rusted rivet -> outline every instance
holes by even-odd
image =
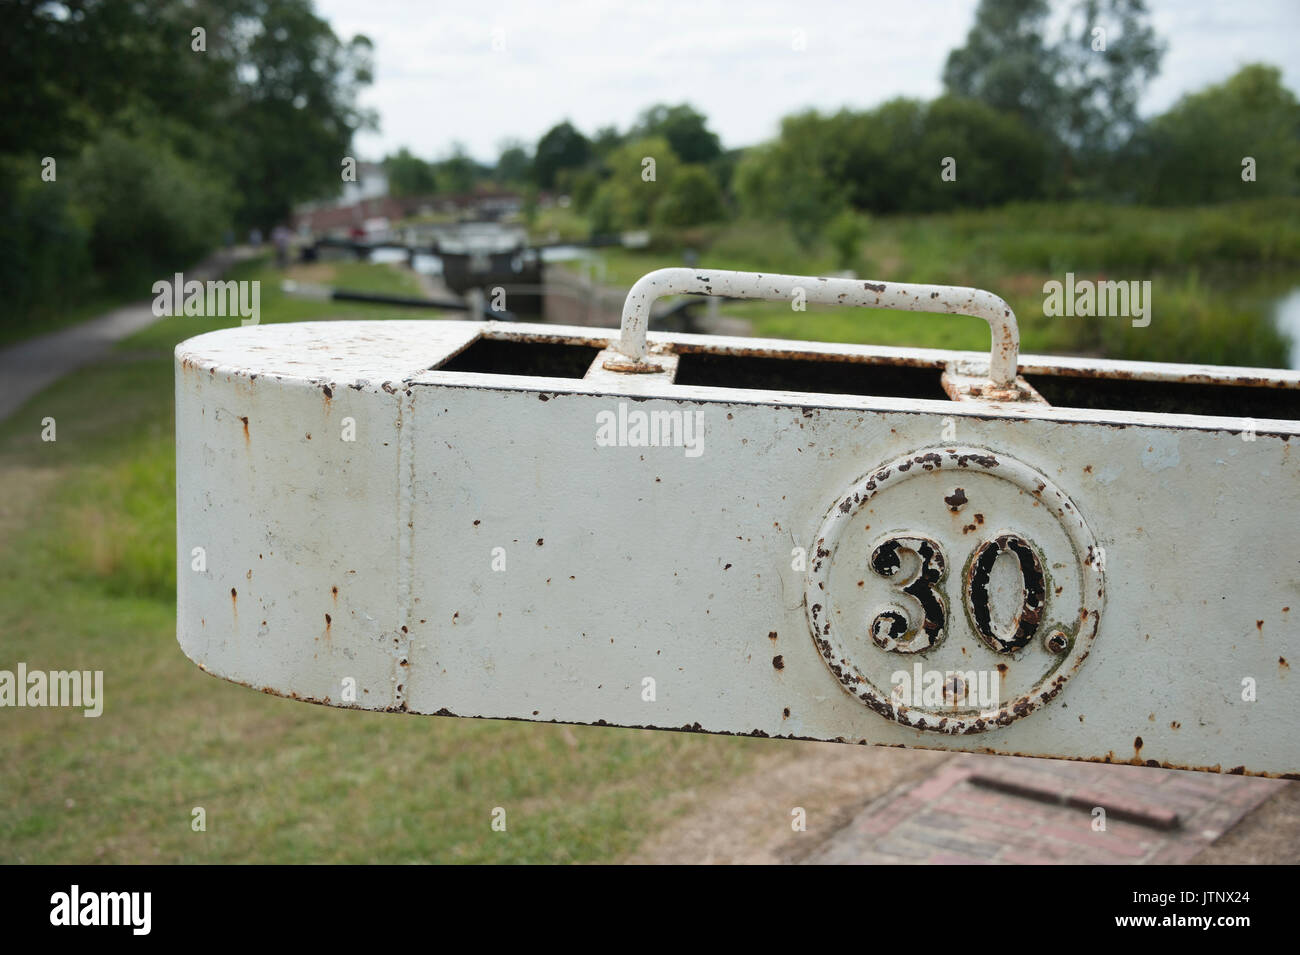
[[[1066,633],[1058,629],[1049,632],[1045,638],[1045,646],[1048,651],[1057,654],[1065,652],[1069,646],[1069,639]]]
[[[952,705],[966,697],[966,686],[964,681],[958,676],[953,676],[944,685],[943,690],[945,703]]]

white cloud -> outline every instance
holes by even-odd
[[[704,112],[727,146],[749,145],[773,134],[782,115],[804,108],[868,107],[897,95],[929,98],[941,92],[940,76],[948,51],[961,44],[972,24],[977,0],[911,0],[907,3],[752,0],[744,3],[690,0],[636,3],[619,0],[485,4],[468,0],[416,4],[387,0],[317,0],[317,7],[342,37],[364,32],[375,43],[376,81],[362,101],[381,113],[381,132],[359,136],[358,152],[376,157],[404,145],[423,156],[443,155],[455,140],[480,159],[491,160],[506,137],[531,141],[566,116],[587,133],[610,123],[625,129],[646,105],[689,101]],[[1170,45],[1163,69],[1143,100],[1144,113],[1163,110],[1182,94],[1220,80],[1246,62],[1261,60],[1282,66],[1289,87],[1300,90],[1300,67],[1293,52],[1300,27],[1300,1],[1270,0],[1224,5],[1215,0],[1152,0],[1153,24]],[[795,30],[806,34],[806,51],[791,49]],[[493,51],[494,35],[504,41],[504,51]]]

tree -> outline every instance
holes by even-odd
[[[678,174],[681,165],[665,138],[651,137],[630,142],[613,151],[607,159],[610,175],[599,185],[592,200],[590,215],[593,221],[593,231],[602,232],[647,226],[653,222],[656,205],[664,198]],[[653,159],[654,179],[648,179],[647,159]]]
[[[71,180],[75,196],[91,222],[90,247],[93,263],[113,277],[114,283],[130,281],[149,271],[167,268],[172,262],[198,259],[213,243],[227,224],[228,197],[203,169],[176,156],[165,142],[108,130],[76,160]]]
[[[1058,36],[1046,36],[1050,10],[1046,0],[981,0],[965,46],[950,52],[943,74],[944,87],[950,95],[977,100],[997,110],[1014,114],[1031,129],[1048,138],[1063,160],[1063,178],[1073,179],[1072,156],[1094,167],[1097,160],[1127,140],[1137,125],[1137,102],[1144,88],[1157,72],[1165,49],[1148,23],[1144,0],[1077,0],[1070,9]]]
[[[360,35],[345,44],[336,37],[327,22],[314,14],[309,0],[256,0],[247,4],[251,17],[244,30],[234,31],[240,82],[228,127],[241,133],[232,139],[231,161],[239,186],[241,220],[266,227],[285,219],[296,202],[340,192],[342,160],[348,155],[354,131],[374,125],[374,118],[356,106],[358,89],[372,80],[370,40]]]
[[[796,240],[806,248],[815,244],[825,224],[847,206],[849,186],[833,172],[839,164],[831,155],[837,150],[832,133],[836,120],[814,111],[784,117],[778,139],[747,150],[735,170],[735,189],[743,211],[756,218],[784,220],[789,223]]]
[[[435,166],[435,176],[442,187],[442,191],[457,194],[466,194],[472,192],[482,171],[478,164],[470,157],[461,143],[453,143],[450,155]]]
[[[385,159],[384,164],[390,194],[396,197],[419,196],[428,196],[436,191],[436,178],[431,164],[410,153],[404,146],[398,153]]]
[[[1065,94],[1065,113],[1062,118],[1060,134],[1071,150],[1087,159],[1123,146],[1138,125],[1137,105],[1142,92],[1158,72],[1165,48],[1148,23],[1144,0],[1081,0],[1072,8],[1057,48],[1059,85]]]
[[[371,44],[361,35],[343,43],[313,10],[310,0],[198,0],[180,5],[139,0],[67,0],[58,4],[35,0],[0,4],[0,35],[5,39],[5,56],[0,57],[0,112],[7,117],[0,132],[0,155],[71,155],[89,146],[108,130],[162,142],[179,159],[201,165],[213,179],[233,186],[239,224],[266,228],[286,217],[296,202],[339,192],[341,163],[357,130],[375,125],[374,115],[357,107],[356,94],[371,81]],[[193,49],[197,24],[204,28],[202,52]]]
[[[503,143],[495,169],[495,177],[498,182],[505,183],[520,184],[526,182],[530,178],[532,170],[532,162],[523,144],[515,139]]]
[[[943,96],[929,104],[916,100],[898,98],[866,112],[843,110],[827,116],[813,111],[784,118],[778,140],[748,151],[736,172],[736,188],[744,210],[751,215],[788,220],[797,239],[805,245],[814,244],[828,224],[846,209],[879,213],[934,210],[962,206],[980,206],[1040,196],[1045,181],[1047,152],[1041,138],[1011,114],[1001,113],[978,101]],[[946,159],[955,163],[955,177],[942,177]]]
[[[535,176],[538,184],[542,189],[554,188],[557,176],[562,170],[579,168],[586,163],[590,155],[590,142],[566,119],[546,132],[538,142],[533,163]]]
[[[0,157],[0,290],[0,326],[27,319],[35,309],[48,313],[74,303],[85,290],[90,276],[87,228],[82,225],[70,199],[70,190],[53,189],[31,173],[30,161]]]
[[[999,205],[1015,200],[1042,198],[1049,176],[1049,150],[1043,139],[1013,114],[999,112],[981,102],[944,96],[926,105],[918,140],[911,151],[920,174],[912,176],[908,197],[910,208],[926,211]],[[952,159],[952,178],[941,177],[940,170],[946,159]]]
[[[1300,195],[1300,106],[1295,95],[1282,85],[1280,69],[1258,63],[1243,68],[1226,81],[1185,97],[1138,134],[1121,170],[1130,178],[1139,200],[1158,204],[1211,202],[1239,198]],[[1243,160],[1253,160],[1254,181],[1243,181]]]
[[[721,220],[725,213],[722,192],[716,180],[705,167],[697,164],[684,165],[666,186],[663,195],[656,204],[654,210],[654,220],[656,224],[673,227],[692,226]]]
[[[46,155],[57,160],[57,184],[41,182],[45,197],[30,192],[26,185],[0,186],[0,212],[8,261],[0,284],[8,293],[4,309],[23,318],[69,301],[68,288],[117,287],[138,279],[141,273],[183,267],[219,241],[229,224],[267,229],[286,218],[296,202],[337,194],[354,132],[374,125],[374,115],[357,107],[357,92],[371,80],[371,46],[363,36],[344,42],[313,11],[311,0],[188,0],[184,3],[157,3],[152,0],[8,0],[0,5],[0,115],[0,172],[30,177]],[[92,266],[97,273],[70,281],[62,263]]]
[[[644,110],[631,134],[633,138],[661,137],[667,140],[676,156],[686,163],[709,163],[722,155],[719,137],[708,129],[706,117],[688,104],[673,105],[659,104]]]
[[[950,94],[983,102],[997,110],[1016,114],[1028,125],[1043,132],[1054,132],[1056,116],[1062,104],[1062,95],[1057,83],[1058,59],[1045,34],[1049,8],[1047,0],[981,0],[964,46],[950,52],[942,76],[945,90]]]
[[[134,0],[107,3],[94,0],[66,0],[57,4],[42,0],[8,0],[0,5],[0,37],[5,45],[0,67],[0,154],[17,155],[32,152],[65,156],[79,151],[124,108],[145,101],[155,119],[188,116],[197,127],[220,117],[215,107],[227,101],[234,87],[231,50],[221,25],[234,19],[230,3],[218,4],[212,17],[199,17],[199,11],[178,5],[146,3]],[[210,56],[192,56],[188,49],[190,28],[201,19],[209,24]]]
[[[623,136],[613,124],[597,129],[591,140],[591,158],[602,161],[615,149],[624,143]]]

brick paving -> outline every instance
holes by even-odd
[[[869,804],[803,862],[821,864],[1185,864],[1286,783],[1282,781],[1135,767],[1025,758],[958,755],[924,779],[905,784]],[[1094,805],[1105,809],[1104,829],[1094,827]]]

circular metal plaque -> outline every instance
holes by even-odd
[[[951,734],[978,733],[1011,723],[1053,700],[1083,663],[1095,638],[1104,601],[1104,553],[1071,500],[1048,478],[1022,462],[982,447],[922,448],[883,465],[861,478],[831,507],[817,535],[806,579],[806,609],[814,643],[841,687],[881,716],[913,728]]]

